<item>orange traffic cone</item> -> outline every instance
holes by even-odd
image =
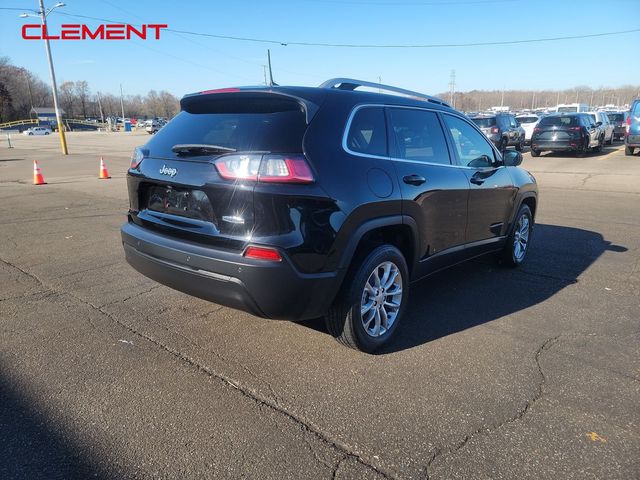
[[[43,185],[47,183],[45,182],[39,166],[37,160],[34,160],[33,185]]]
[[[99,179],[108,179],[112,178],[109,175],[102,156],[100,158],[100,166]]]

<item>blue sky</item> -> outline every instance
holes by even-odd
[[[316,85],[329,78],[343,76],[382,82],[433,94],[447,91],[451,70],[455,68],[457,90],[488,89],[562,89],[582,85],[594,87],[640,84],[640,32],[616,36],[514,45],[455,48],[378,48],[364,49],[268,45],[163,32],[160,40],[104,41],[53,41],[52,46],[58,80],[88,80],[92,91],[118,92],[120,82],[126,94],[145,93],[151,89],[165,89],[179,96],[185,93],[218,87],[262,84],[267,47],[271,49],[275,82],[285,85]],[[167,23],[172,29],[288,41],[375,44],[427,44],[485,42],[579,35],[640,28],[640,0],[348,0],[234,0],[230,1],[88,0],[67,0],[60,12],[105,18],[130,23]],[[20,30],[24,22],[18,11],[0,10],[0,56],[8,56],[14,64],[27,68],[49,81],[43,42],[22,40]],[[86,23],[95,28],[101,21],[76,19],[53,13],[49,16],[50,32],[55,34],[61,23]],[[0,7],[36,8],[38,0],[0,0]],[[48,7],[56,2],[45,0]]]

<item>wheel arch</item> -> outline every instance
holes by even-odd
[[[402,252],[406,259],[410,278],[417,264],[419,247],[418,225],[412,217],[405,215],[392,215],[369,220],[361,224],[353,231],[340,259],[337,279],[335,283],[334,290],[330,295],[331,301],[337,296],[355,260],[365,255],[375,246],[381,243],[388,243],[395,246]]]

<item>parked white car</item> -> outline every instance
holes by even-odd
[[[604,131],[604,140],[606,144],[611,145],[613,141],[614,136],[614,132],[615,126],[609,119],[606,113],[602,111],[597,111],[595,112],[588,112],[588,114],[592,119],[595,123],[600,122],[601,124],[600,128]]]
[[[532,134],[534,129],[543,115],[532,113],[529,114],[516,116],[516,120],[518,121],[525,132],[525,145],[529,145],[531,141]]]
[[[48,135],[52,133],[52,130],[48,127],[42,127],[38,126],[36,127],[32,127],[24,131],[23,130],[23,135],[30,135],[28,136],[37,135]]]

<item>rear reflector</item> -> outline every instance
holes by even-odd
[[[270,248],[250,246],[246,250],[244,254],[245,257],[250,258],[261,260],[272,261],[280,262],[282,258],[277,250]]]

